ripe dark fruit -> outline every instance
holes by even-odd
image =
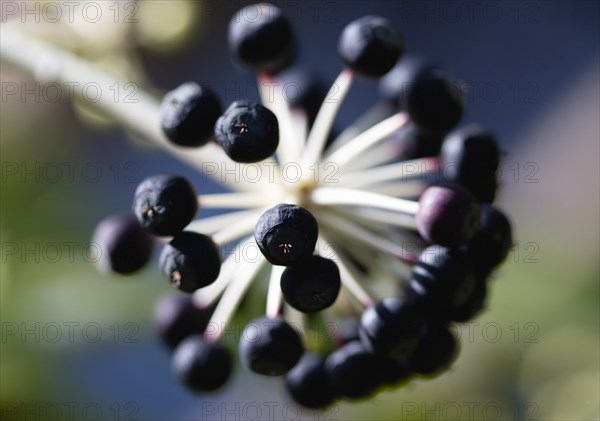
[[[445,70],[437,68],[430,68],[419,74],[406,93],[406,108],[412,121],[422,129],[434,132],[443,133],[454,127],[460,120],[463,114],[462,93],[452,82],[450,77]]]
[[[232,103],[224,113],[217,121],[214,129],[216,140],[230,158],[236,162],[245,163],[252,163],[262,161],[275,153],[279,142],[279,128],[277,118],[271,111],[260,104],[245,100],[240,100]]]
[[[92,242],[98,245],[102,251],[99,263],[99,266],[108,270],[121,274],[128,274],[136,271],[142,268],[150,259],[152,252],[152,239],[140,225],[134,216],[130,214],[121,214],[107,217],[98,224],[94,232]]]
[[[512,246],[512,235],[511,224],[505,215],[497,208],[487,205],[481,205],[480,229],[467,245],[467,249],[479,273],[486,275],[506,258]]]
[[[341,283],[339,271],[336,264],[332,260],[317,256],[311,256],[300,264],[288,267],[283,273],[281,280],[281,287],[285,301],[293,307],[302,312],[309,313],[320,311],[332,305],[336,299],[340,289]]]
[[[201,308],[196,304],[190,295],[169,295],[158,302],[155,308],[154,317],[154,326],[158,334],[162,340],[169,348],[174,349],[183,339],[194,334],[202,334],[207,326],[212,310],[211,308]]]
[[[175,236],[172,241],[163,248],[159,259],[159,263],[162,273],[169,279],[173,286],[185,292],[192,292],[199,288],[206,286],[215,281],[220,272],[221,261],[219,248],[210,237],[199,233],[184,231]]]
[[[479,207],[474,198],[467,190],[455,185],[444,185],[442,186],[431,186],[421,195],[416,220],[417,229],[422,237],[429,242],[450,247],[455,247],[471,239],[479,228]]]
[[[444,140],[441,150],[441,155],[444,174],[447,180],[461,185],[473,193],[479,201],[491,203],[494,198],[497,185],[496,180],[496,173],[500,160],[500,154],[496,139],[492,134],[477,126],[471,125],[450,133]]]
[[[160,236],[172,236],[179,232],[191,222],[198,210],[197,194],[191,184],[184,177],[173,175],[157,175],[145,179],[139,184],[136,190],[133,203],[133,210],[141,226],[152,234]]]
[[[268,210],[259,218],[255,230],[255,240],[262,253],[269,262],[275,265],[289,266],[311,256],[314,250],[318,236],[318,228],[317,221],[311,213],[299,206],[288,204],[280,204]]]
[[[401,56],[404,49],[402,38],[392,27],[389,21],[383,17],[369,15],[358,19],[348,24],[343,31],[340,37],[338,47],[338,53],[347,66],[357,73],[370,78],[378,78],[390,71]]]
[[[369,349],[382,355],[396,358],[409,355],[417,345],[423,322],[422,317],[416,306],[409,302],[393,297],[385,298],[374,306],[367,309],[362,314],[359,332],[362,343]]]
[[[235,14],[230,22],[228,42],[230,50],[237,60],[256,71],[272,73],[276,73],[290,64],[294,60],[295,46],[294,32],[291,24],[279,8],[267,3],[259,3],[244,7]]]
[[[425,249],[419,256],[418,260],[412,269],[409,287],[413,291],[422,296],[430,313],[441,313],[455,308],[466,302],[476,287],[475,273],[468,255],[461,249],[433,245]]]
[[[404,55],[390,71],[381,78],[378,84],[380,96],[389,102],[396,103],[402,110],[406,111],[408,98],[408,94],[413,87],[417,79],[433,69],[440,67],[421,57],[409,55]]]
[[[194,335],[188,337],[179,344],[173,353],[172,365],[174,372],[187,387],[194,391],[201,392],[213,391],[223,386],[229,377],[232,370],[232,359],[229,351],[224,347],[217,343],[211,343],[204,341],[200,335]]]
[[[432,133],[424,131],[412,123],[408,124],[393,134],[390,140],[394,143],[398,160],[409,160],[426,157],[438,156],[443,139],[443,136],[436,133]]]
[[[458,341],[447,327],[443,325],[435,323],[429,323],[423,336],[416,350],[408,359],[406,363],[407,368],[414,373],[431,376],[437,375],[448,369],[458,354]]]
[[[212,139],[214,132],[214,124],[222,113],[222,109],[220,101],[216,94],[210,89],[195,82],[187,82],[165,95],[160,108],[161,122],[161,128],[169,139],[174,143],[180,146],[191,147],[203,146]]]
[[[240,359],[246,368],[256,373],[269,376],[279,376],[288,372],[300,359],[304,351],[300,337],[296,331],[280,317],[273,319],[262,317],[249,323],[245,328],[240,339]]]
[[[487,295],[487,279],[476,279],[475,288],[466,301],[457,307],[450,310],[446,316],[446,320],[458,322],[467,322],[477,316],[485,307]]]
[[[287,374],[285,380],[286,388],[288,392],[295,401],[301,405],[308,408],[322,408],[326,407],[334,402],[336,397],[332,387],[329,383],[329,379],[325,370],[325,359],[317,354],[306,352],[300,360]]]
[[[330,382],[335,392],[343,397],[353,399],[366,398],[376,391],[377,388],[382,385],[381,370],[382,358],[366,349],[362,342],[351,342],[339,348],[327,357],[325,364],[325,368]]]

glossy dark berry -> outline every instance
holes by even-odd
[[[389,141],[393,142],[395,147],[397,160],[409,160],[427,157],[438,156],[443,139],[443,136],[437,133],[427,132],[422,130],[410,121],[407,125],[394,133],[390,137]]]
[[[193,391],[202,392],[213,391],[223,386],[229,377],[232,370],[232,360],[230,352],[223,346],[217,343],[211,343],[204,341],[200,335],[192,335],[183,340],[177,347],[174,352],[172,362],[172,366],[175,373],[185,385]]]
[[[335,301],[338,295],[340,289],[341,283],[339,271],[336,264],[332,260],[317,256],[311,256],[300,264],[288,267],[283,273],[281,279],[281,287],[285,301],[293,307],[302,312],[309,313],[320,311],[332,305]]]
[[[470,240],[479,228],[479,206],[472,194],[460,187],[455,185],[430,186],[420,197],[418,210],[415,217],[418,232],[428,242],[451,247],[457,246]]]
[[[154,327],[162,341],[170,348],[174,349],[183,339],[194,334],[202,334],[206,328],[213,308],[202,308],[195,303],[191,295],[170,295],[160,300],[155,307],[154,316]]]
[[[487,295],[487,279],[477,279],[475,283],[474,289],[465,302],[458,306],[449,310],[445,316],[445,319],[449,321],[460,322],[468,322],[477,316],[485,308]]]
[[[299,361],[304,351],[301,339],[296,331],[280,317],[273,319],[262,317],[251,322],[247,325],[242,333],[239,344],[240,358],[244,366],[249,370],[256,373],[269,376],[279,376],[285,374]]]
[[[318,354],[306,352],[300,360],[287,374],[285,380],[286,388],[291,397],[298,403],[303,406],[309,408],[323,408],[335,402],[336,396],[330,383],[325,368],[325,359]]]
[[[415,351],[406,361],[406,367],[412,372],[423,375],[433,376],[447,370],[458,355],[459,351],[459,345],[457,340],[449,329],[445,326],[437,323],[429,323],[421,340]]]
[[[438,68],[429,70],[423,73],[416,79],[414,84],[408,92],[406,108],[412,121],[420,127],[426,130],[437,132],[445,132],[454,127],[461,120],[463,113],[462,94],[460,90],[452,81],[447,71]]]
[[[378,78],[390,71],[401,56],[404,50],[402,38],[393,28],[389,21],[383,17],[369,15],[355,20],[348,24],[344,29],[340,37],[338,47],[338,53],[347,66],[357,73],[370,78]]]
[[[359,331],[361,340],[366,347],[375,352],[386,356],[395,358],[409,355],[417,345],[422,328],[423,318],[416,305],[395,297],[388,297],[363,312]]]
[[[339,348],[327,357],[325,364],[325,368],[330,382],[335,392],[343,397],[353,399],[365,398],[371,395],[383,384],[382,375],[382,357],[371,352],[360,342],[351,342]]]
[[[490,203],[494,200],[497,185],[496,178],[496,173],[500,160],[500,154],[496,139],[491,133],[475,125],[471,125],[450,133],[444,140],[441,150],[442,165],[444,170],[444,174],[447,180],[461,185],[473,193],[479,201]]]
[[[468,255],[462,249],[442,247],[436,244],[425,249],[419,256],[418,260],[412,268],[411,277],[408,283],[410,289],[420,295],[427,304],[430,313],[441,314],[465,303],[471,295],[475,288],[476,282],[475,272]]]
[[[107,217],[98,224],[94,232],[92,242],[96,244],[100,247],[101,253],[99,264],[102,268],[121,274],[128,274],[136,271],[142,268],[150,259],[152,252],[152,239],[144,229],[139,224],[136,218],[130,214],[121,214]]]
[[[214,132],[214,125],[222,112],[222,108],[219,98],[212,90],[195,82],[187,82],[166,94],[160,107],[161,127],[167,137],[174,143],[180,146],[191,147],[196,147],[204,145],[212,139]]]
[[[279,8],[267,3],[260,3],[246,6],[238,11],[230,21],[228,42],[230,50],[237,60],[256,71],[272,73],[276,73],[290,64],[294,60],[295,46],[295,41],[293,29],[291,23]]]
[[[314,250],[318,236],[318,227],[317,222],[313,215],[303,208],[296,205],[286,204],[280,204],[266,211],[258,220],[255,230],[255,239],[259,248],[267,260],[274,265],[289,266],[311,256]]]
[[[175,287],[185,292],[191,292],[208,285],[215,281],[220,272],[221,262],[220,252],[218,247],[209,236],[193,232],[183,231],[175,236],[162,250],[159,260],[160,269]]]
[[[479,273],[486,275],[495,267],[505,260],[512,246],[512,234],[511,225],[507,217],[498,209],[489,205],[481,205],[480,228],[479,230],[467,245],[467,249]]]
[[[217,121],[214,129],[216,140],[230,158],[236,162],[245,163],[251,163],[261,161],[273,155],[278,147],[279,139],[279,128],[276,116],[268,109],[260,104],[245,100],[240,100],[232,103],[224,113]]]
[[[184,177],[173,175],[156,175],[145,179],[139,184],[136,190],[133,203],[133,210],[141,226],[152,234],[160,236],[172,236],[183,230],[192,220],[198,211],[197,195],[193,187]]]
[[[389,102],[397,104],[402,110],[406,111],[409,93],[418,78],[430,71],[439,67],[422,57],[410,55],[405,55],[395,65],[390,71],[381,78],[378,84],[379,92],[380,96]]]

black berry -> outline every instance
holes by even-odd
[[[481,205],[480,228],[479,230],[467,245],[467,249],[479,273],[486,275],[495,267],[505,260],[512,246],[512,234],[511,225],[507,217],[498,209],[489,205]]]
[[[440,67],[420,57],[409,55],[405,55],[396,64],[392,69],[380,79],[378,85],[380,96],[389,102],[395,103],[402,109],[406,111],[408,99],[408,95],[418,78],[430,71]]]
[[[170,348],[174,349],[183,339],[194,334],[202,334],[207,326],[210,316],[212,312],[212,308],[202,308],[197,305],[192,297],[188,295],[169,295],[158,302],[155,308],[154,317],[154,326],[158,334],[164,343]]]
[[[214,129],[216,140],[230,158],[236,162],[245,163],[251,163],[263,160],[274,154],[278,146],[279,140],[279,128],[277,118],[271,111],[260,104],[245,100],[240,100],[232,103],[224,113],[217,121]]]
[[[238,11],[230,21],[228,43],[233,56],[244,64],[257,71],[275,73],[289,65],[294,60],[295,46],[295,41],[293,29],[289,20],[285,17],[280,9],[268,3],[260,3],[246,6]]]
[[[195,147],[204,145],[212,139],[214,132],[214,125],[222,112],[220,100],[212,90],[195,82],[187,82],[165,95],[160,108],[161,122],[161,128],[169,139],[178,146]]]
[[[133,210],[141,226],[154,235],[165,236],[171,236],[177,234],[192,221],[198,210],[197,194],[192,186],[184,177],[173,175],[157,175],[145,179],[139,184],[136,190],[133,203]]]
[[[458,342],[450,330],[446,326],[433,322],[428,323],[424,334],[416,350],[406,361],[406,367],[411,371],[418,374],[432,376],[439,374],[448,369],[458,354]]]
[[[390,297],[382,300],[374,306],[367,309],[363,312],[359,331],[361,340],[367,348],[385,356],[397,358],[410,354],[417,344],[422,327],[423,319],[416,306],[409,302],[396,298]]]
[[[211,343],[204,341],[200,335],[193,335],[185,339],[178,345],[173,354],[172,366],[175,373],[186,386],[194,391],[200,392],[213,391],[225,384],[232,370],[232,360],[229,350],[218,343]]]
[[[325,369],[325,359],[318,354],[306,352],[300,360],[287,374],[285,380],[286,388],[288,392],[295,401],[301,405],[308,408],[322,408],[326,407],[335,401],[336,397],[332,387],[329,382],[329,378]]]
[[[419,208],[416,215],[416,223],[419,234],[428,242],[451,247],[457,246],[471,239],[479,227],[479,206],[470,192],[456,185],[430,186],[421,196],[419,202]]]
[[[476,281],[474,269],[467,254],[462,249],[442,247],[436,244],[425,249],[419,256],[418,260],[412,268],[411,278],[408,282],[409,288],[423,298],[430,313],[442,314],[461,305],[467,301],[475,288]]]
[[[256,373],[269,376],[278,376],[287,373],[300,359],[304,351],[301,339],[296,331],[280,317],[273,319],[262,317],[249,323],[245,328],[240,339],[240,359],[247,369]]]
[[[338,52],[342,59],[348,67],[357,73],[370,78],[378,78],[390,71],[401,56],[404,49],[402,38],[392,27],[389,21],[383,17],[369,15],[355,20],[345,27],[339,39]]]
[[[193,232],[183,231],[175,236],[163,249],[159,259],[159,264],[162,272],[175,287],[185,292],[191,292],[208,285],[215,281],[220,272],[221,261],[219,248],[209,236]]]
[[[383,383],[382,376],[382,358],[368,350],[362,343],[358,342],[351,342],[339,348],[327,357],[325,364],[325,368],[330,382],[335,392],[344,398],[356,399],[368,397],[378,389]]]
[[[318,236],[318,228],[317,221],[311,213],[299,206],[288,204],[280,204],[266,211],[258,220],[255,230],[255,239],[259,248],[267,260],[274,265],[289,266],[311,256],[314,250]]]
[[[293,307],[302,312],[309,313],[320,311],[332,305],[335,301],[338,295],[340,289],[341,283],[339,271],[336,264],[332,260],[317,256],[311,256],[300,264],[286,268],[281,278],[281,287],[285,301]]]
[[[491,133],[475,125],[471,125],[451,133],[444,140],[441,150],[441,155],[444,174],[447,180],[461,185],[473,193],[479,201],[490,203],[494,200],[497,185],[496,178],[496,173],[500,160],[500,154],[496,139]]]
[[[152,252],[152,239],[144,229],[139,224],[136,218],[130,214],[121,214],[108,217],[99,223],[94,232],[92,241],[99,246],[102,253],[99,262],[100,266],[120,274],[128,274],[136,271],[142,268],[150,259]]]

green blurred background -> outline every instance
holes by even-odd
[[[462,351],[452,371],[434,380],[420,380],[362,403],[340,403],[322,414],[300,411],[283,392],[281,380],[258,378],[238,367],[227,388],[216,394],[195,396],[183,389],[170,373],[168,353],[152,333],[151,320],[155,300],[171,292],[153,264],[135,276],[123,278],[98,273],[93,263],[96,257],[90,238],[96,223],[108,214],[128,210],[137,181],[156,172],[177,172],[189,177],[201,191],[215,191],[219,186],[204,183],[194,170],[133,138],[83,104],[57,100],[26,73],[1,62],[2,99],[0,116],[2,173],[0,214],[2,246],[0,308],[2,330],[0,364],[1,419],[127,419],[150,420],[182,419],[497,420],[600,420],[599,197],[600,91],[599,2],[578,2],[399,2],[276,1],[293,18],[301,49],[300,62],[332,81],[341,68],[336,52],[337,35],[349,20],[367,13],[386,15],[404,34],[408,52],[430,56],[451,68],[467,89],[467,113],[463,122],[478,122],[495,130],[506,153],[501,169],[502,188],[497,204],[512,217],[516,243],[505,265],[495,274],[486,313],[460,328]],[[92,24],[76,14],[73,23],[55,22],[47,2],[1,2],[3,30],[13,24],[74,52],[158,95],[188,79],[212,83],[226,104],[241,96],[257,96],[247,88],[254,77],[233,65],[226,51],[227,24],[232,13],[247,2],[154,1],[126,2],[78,2],[75,11],[89,3],[100,5],[104,18]],[[350,93],[337,124],[342,128],[378,99],[374,83],[360,80]]]

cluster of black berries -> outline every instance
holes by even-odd
[[[413,376],[435,376],[448,368],[457,355],[458,345],[449,325],[471,319],[484,307],[490,273],[505,259],[512,244],[510,223],[503,213],[491,205],[496,193],[500,153],[494,136],[475,125],[455,130],[463,112],[460,92],[444,69],[419,59],[403,57],[403,41],[385,18],[367,15],[350,23],[340,36],[339,53],[346,66],[346,74],[380,79],[381,92],[396,113],[389,124],[403,123],[380,136],[371,134],[378,121],[372,121],[344,140],[318,140],[343,162],[367,160],[369,149],[385,144],[393,152],[357,169],[362,182],[383,176],[382,181],[396,181],[403,175],[394,173],[398,163],[426,158],[437,165],[445,180],[433,184],[425,178],[415,185],[424,189],[415,199],[414,193],[385,195],[343,184],[325,189],[319,181],[283,187],[290,203],[269,202],[269,194],[258,208],[262,214],[255,223],[253,237],[265,260],[272,265],[272,277],[282,298],[275,297],[265,315],[248,323],[239,342],[239,356],[245,368],[264,376],[285,376],[287,389],[294,400],[307,407],[322,408],[339,399],[365,399],[381,388],[405,384]],[[209,322],[228,320],[248,284],[259,271],[225,268],[218,245],[246,237],[244,229],[217,242],[212,237],[189,229],[202,201],[188,180],[175,175],[158,175],[142,181],[135,193],[132,216],[113,216],[100,224],[94,237],[104,247],[107,264],[117,273],[129,273],[142,267],[151,258],[152,236],[171,237],[160,254],[160,269],[173,286],[192,295],[175,295],[161,302],[156,309],[156,324],[161,337],[173,350],[174,371],[191,390],[211,392],[225,383],[233,368],[230,350],[219,342],[219,334],[207,334]],[[162,129],[172,144],[184,147],[202,147],[214,139],[230,159],[240,163],[259,162],[277,153],[280,145],[280,110],[245,100],[235,101],[224,112],[214,91],[189,81],[165,96],[161,107]],[[265,78],[284,80],[300,73],[301,94],[285,107],[303,112],[304,122],[315,131],[330,128],[333,118],[318,105],[325,95],[318,83],[302,73],[283,72],[294,59],[295,42],[291,24],[278,8],[265,3],[245,7],[231,20],[229,43],[235,57]],[[317,320],[325,312],[340,322],[328,346],[312,343],[288,322],[291,311],[299,311],[304,319]],[[381,261],[410,266],[410,277],[396,279],[397,295],[380,299],[365,292]],[[315,251],[318,238],[338,238],[335,258],[325,258]],[[417,239],[421,251],[400,255],[393,250],[402,246],[399,238]],[[197,293],[219,284],[212,301],[195,300]],[[312,148],[310,133],[305,148]],[[365,259],[365,244],[370,252]]]

